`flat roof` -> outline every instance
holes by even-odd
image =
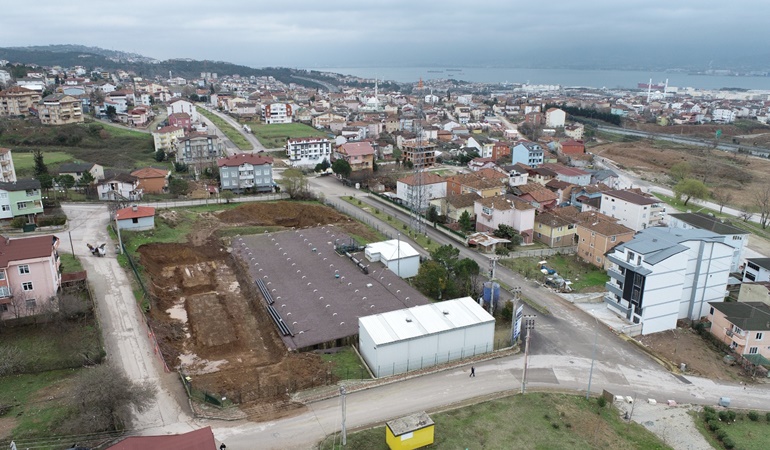
[[[711,231],[721,235],[745,235],[749,234],[747,231],[736,227],[730,224],[730,222],[702,213],[673,213],[668,215],[677,219],[694,227]]]
[[[428,304],[359,318],[360,327],[365,328],[376,346],[437,333],[448,330],[462,328],[483,323],[494,322],[494,318],[469,296],[457,299]]]
[[[388,261],[416,256],[419,256],[419,252],[408,243],[397,239],[390,240],[367,244],[366,247],[371,253],[378,253]]]
[[[340,227],[325,226],[235,237],[232,242],[233,254],[241,260],[251,279],[262,278],[275,302],[273,306],[294,336],[280,336],[289,349],[301,349],[358,334],[358,318],[429,303],[428,299],[393,272],[377,263],[369,263],[361,253],[354,256],[365,265],[369,265],[369,274],[364,274],[349,258],[334,251],[335,242],[348,243],[352,240]]]
[[[434,425],[433,420],[429,417],[425,411],[422,411],[411,415],[386,422],[386,424],[394,436],[400,436],[404,434],[422,429]]]

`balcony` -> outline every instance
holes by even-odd
[[[8,160],[3,159],[5,160],[0,160],[0,166],[9,166],[11,162],[12,161]]]
[[[618,314],[628,317],[629,312],[630,308],[625,306],[623,299],[619,302],[613,297],[611,295],[607,295],[602,298],[609,308]]]
[[[618,296],[618,297],[622,297],[623,293],[623,291],[622,284],[616,282],[611,280],[605,284],[606,289],[612,294],[614,294]]]

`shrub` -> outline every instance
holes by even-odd
[[[37,225],[41,227],[48,226],[58,226],[66,224],[66,216],[62,215],[56,215],[54,216],[47,216],[39,217],[37,221]]]
[[[728,418],[730,422],[734,422],[736,420],[736,416],[737,416],[735,411],[728,411]]]
[[[770,422],[770,412],[766,413],[766,420],[769,424]]]
[[[729,418],[728,413],[727,411],[723,410],[718,413],[719,419],[723,422],[727,422]]]
[[[707,423],[708,427],[711,431],[715,432],[721,428],[721,427],[720,423],[716,420],[712,420]]]
[[[552,428],[557,429],[561,428],[559,424],[554,422],[554,423],[551,424]]]
[[[27,222],[26,217],[21,217],[21,216],[15,218],[11,220],[10,225],[12,228],[21,229]]]
[[[544,414],[543,418],[547,420],[550,420],[550,416],[547,412],[546,414]]]
[[[601,396],[597,398],[597,404],[600,408],[604,408],[606,406],[607,402],[606,398],[603,396]]]
[[[725,448],[729,450],[734,448],[735,446],[735,444],[733,440],[728,436],[722,440],[722,444],[723,444]]]
[[[747,415],[748,415],[748,418],[752,421],[758,421],[759,417],[759,414],[755,411],[749,411]]]
[[[718,429],[715,434],[718,440],[723,441],[727,436],[727,431],[723,429]]]
[[[707,413],[716,413],[716,411],[713,407],[709,406],[707,406],[704,408],[704,412]]]

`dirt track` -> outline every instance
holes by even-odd
[[[331,381],[323,362],[317,355],[308,353],[289,353],[279,337],[274,325],[262,306],[253,283],[227,248],[227,243],[213,236],[216,229],[235,226],[272,226],[301,227],[335,223],[354,233],[365,234],[364,227],[331,209],[318,205],[287,202],[246,204],[217,214],[207,214],[185,244],[148,244],[139,248],[140,260],[151,280],[150,288],[156,299],[149,317],[164,356],[170,367],[181,368],[192,377],[193,387],[223,396],[243,404],[284,399],[287,392]]]

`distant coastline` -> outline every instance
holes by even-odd
[[[405,83],[436,79],[455,79],[469,82],[550,85],[559,85],[569,87],[617,88],[638,89],[639,83],[648,83],[651,78],[655,85],[669,80],[668,86],[683,88],[688,87],[702,89],[712,89],[733,88],[757,90],[770,90],[770,77],[754,76],[735,76],[700,74],[677,72],[614,70],[545,69],[467,67],[441,70],[434,67],[309,67],[306,69],[350,75],[366,78],[375,78]]]

